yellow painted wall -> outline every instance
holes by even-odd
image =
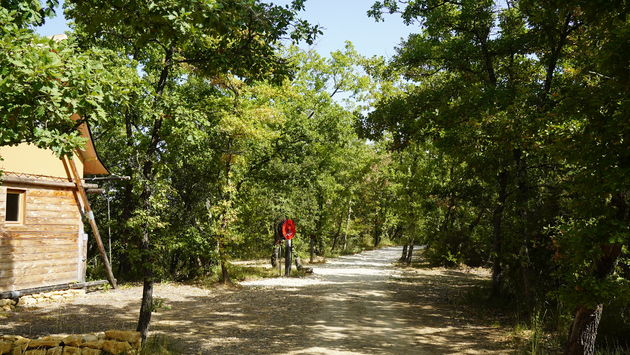
[[[62,161],[54,155],[52,151],[39,148],[30,144],[23,143],[15,146],[10,146],[0,147],[0,156],[2,159],[0,162],[0,170],[7,172],[23,173],[28,174],[50,176],[54,177],[69,178]],[[79,158],[74,155],[74,160],[77,166],[77,170],[82,177],[83,174],[83,164]]]

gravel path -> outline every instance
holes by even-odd
[[[505,353],[510,350],[504,332],[471,317],[464,307],[452,303],[460,294],[488,277],[487,273],[458,271],[443,269],[395,269],[392,264],[398,258],[400,248],[386,248],[329,260],[326,264],[314,265],[314,275],[303,278],[276,278],[244,282],[241,287],[205,289],[175,284],[156,285],[155,295],[163,299],[166,307],[154,314],[151,331],[167,334],[184,354],[386,354]],[[0,319],[0,333],[30,336],[64,333],[94,332],[112,328],[134,329],[142,287],[129,287],[113,291],[88,294],[66,304],[51,304],[43,307],[11,313],[4,319]]]

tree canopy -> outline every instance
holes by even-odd
[[[472,241],[492,259],[494,296],[507,294],[532,307],[551,301],[576,311],[567,348],[569,353],[593,353],[595,337],[592,330],[597,328],[603,304],[623,304],[628,290],[628,268],[622,255],[628,252],[628,159],[627,138],[628,55],[615,47],[628,40],[627,6],[620,2],[602,7],[593,2],[573,1],[558,3],[530,1],[509,1],[502,3],[491,1],[386,1],[375,3],[369,14],[380,21],[385,13],[399,13],[406,22],[419,24],[422,32],[410,36],[403,44],[392,64],[416,84],[402,94],[381,100],[363,123],[364,130],[372,137],[382,137],[386,131],[393,136],[392,146],[405,150],[420,142],[431,142],[429,152],[445,155],[452,165],[446,176],[446,189],[434,195],[441,205],[440,227],[426,240],[429,245],[428,255],[434,255],[438,263],[482,261],[462,247]],[[478,240],[477,233],[487,236]]]
[[[146,337],[153,307],[152,286],[155,280],[197,280],[217,275],[224,283],[234,278],[229,261],[234,258],[267,257],[272,253],[275,221],[290,217],[297,221],[299,238],[294,239],[298,255],[324,256],[392,243],[405,245],[401,261],[411,263],[414,245],[425,245],[423,255],[430,264],[451,267],[461,265],[491,267],[493,281],[487,292],[489,299],[506,301],[529,317],[549,309],[549,326],[569,332],[567,354],[594,353],[598,325],[622,324],[617,333],[630,332],[630,146],[629,96],[630,68],[628,4],[624,1],[450,0],[375,1],[367,15],[380,22],[395,14],[418,29],[400,44],[393,59],[363,57],[351,43],[327,56],[295,46],[300,40],[312,44],[322,29],[299,18],[305,0],[279,5],[258,0],[142,0],[122,1],[66,0],[63,7],[73,29],[67,40],[57,41],[36,35],[32,29],[53,13],[58,1],[0,0],[0,145],[31,143],[64,156],[84,143],[75,130],[79,123],[90,122],[100,153],[113,173],[131,178],[104,182],[108,194],[97,198],[95,211],[103,222],[110,203],[115,272],[121,280],[144,281],[144,294],[138,330]],[[623,339],[608,331],[610,341]]]
[[[125,61],[115,56],[113,52],[98,48],[87,51],[79,51],[74,41],[58,41],[37,36],[26,26],[42,22],[46,10],[28,6],[40,3],[9,2],[8,6],[0,7],[0,76],[0,145],[13,145],[24,142],[33,143],[41,147],[52,148],[58,155],[67,154],[85,142],[77,135],[76,126],[85,120],[102,120],[107,114],[103,106],[115,102],[125,102],[135,76]],[[81,118],[78,122],[71,119],[72,114],[78,114]]]

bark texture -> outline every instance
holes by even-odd
[[[600,322],[603,309],[603,305],[599,304],[593,309],[585,307],[579,307],[576,313],[571,329],[568,343],[565,354],[570,355],[592,355],[595,351],[595,343],[599,322]]]
[[[400,262],[404,262],[406,260],[407,254],[408,245],[406,243],[404,246],[403,244],[402,254],[400,259],[399,260]]]
[[[405,261],[407,265],[410,265],[412,261],[413,256],[414,244],[410,244],[408,248],[406,257]]]
[[[150,267],[144,265],[144,274],[143,291],[140,311],[139,318],[136,330],[141,333],[142,341],[146,340],[148,334],[153,308],[153,282],[152,271]],[[143,237],[143,254],[147,253],[149,248],[148,241],[148,236]],[[143,256],[143,261],[147,257]]]

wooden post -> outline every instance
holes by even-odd
[[[279,255],[277,264],[279,276],[282,276],[282,267],[281,260],[284,260],[284,258],[279,257],[284,255],[283,252],[282,244],[281,241],[278,245],[278,255]]]
[[[289,277],[290,276],[291,268],[291,258],[292,258],[291,254],[292,248],[292,244],[290,239],[287,239],[285,243],[285,277]]]
[[[84,205],[84,212],[88,219],[94,235],[99,251],[101,257],[104,264],[107,275],[107,278],[111,286],[115,289],[117,285],[108,259],[103,245],[98,227],[95,221],[94,214],[91,208],[84,188],[76,167],[73,157],[69,157],[67,160],[78,190]]]

